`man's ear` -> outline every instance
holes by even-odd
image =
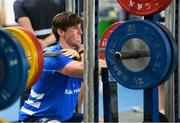
[[[60,37],[64,36],[65,32],[61,29],[60,28],[58,29],[57,30],[58,35],[62,36]]]

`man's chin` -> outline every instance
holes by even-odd
[[[78,44],[74,45],[74,47],[78,47],[82,44],[80,43],[76,43]]]
[[[82,45],[81,44],[81,41],[77,43],[78,46]]]

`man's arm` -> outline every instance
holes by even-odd
[[[83,62],[77,61],[75,61],[75,60],[71,62],[66,65],[63,69],[57,71],[60,73],[68,76],[80,78],[83,78]]]
[[[27,29],[33,33],[35,36],[35,32],[34,31],[30,20],[29,17],[20,17],[17,21],[19,25]]]
[[[68,76],[77,77],[83,78],[83,69],[84,65],[83,67],[84,57],[84,53],[82,53],[80,54],[81,60],[82,61],[73,61],[66,65],[63,69],[58,71],[59,72]],[[99,59],[99,70],[101,73],[101,68],[103,67],[107,67],[106,61],[102,59]]]
[[[58,71],[59,73],[69,76],[74,77],[83,78],[83,70],[84,66],[83,63],[84,59],[84,55],[82,52],[80,55],[79,53],[81,61],[77,61],[75,60],[69,63],[62,69]]]

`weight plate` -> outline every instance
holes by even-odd
[[[8,121],[4,119],[0,118],[0,123],[8,123]]]
[[[25,52],[27,60],[30,66],[28,73],[28,78],[26,82],[26,89],[30,88],[32,84],[31,83],[35,78],[36,75],[38,71],[38,64],[37,60],[38,60],[37,50],[31,39],[25,32],[21,30],[16,28],[17,27],[6,27],[8,28],[3,28],[8,31],[12,34],[12,35],[16,37],[19,42],[22,46]]]
[[[146,16],[155,14],[160,12],[166,8],[172,1],[173,0],[117,0],[120,5],[128,12],[136,15],[142,16]]]
[[[114,29],[119,25],[122,23],[119,22],[115,22],[117,23],[114,23],[107,28],[104,32],[101,39],[100,40],[99,48],[100,52],[99,53],[99,57],[100,59],[104,59],[105,57],[104,50],[106,46],[106,44],[108,40],[109,36]]]
[[[38,70],[36,75],[35,76],[34,80],[31,81],[29,86],[27,86],[29,87],[25,89],[28,89],[34,85],[39,79],[41,75],[43,68],[44,64],[44,60],[43,51],[41,45],[35,35],[34,36],[31,32],[24,28],[20,27],[15,27],[25,32],[29,37],[30,39],[31,37],[31,40],[34,44],[36,48],[37,53],[36,51],[38,57],[37,61],[38,65]]]
[[[159,23],[156,24],[163,30],[167,37],[172,50],[172,59],[171,57],[172,61],[172,62],[168,73],[164,79],[163,81],[164,81],[168,80],[170,76],[175,70],[177,66],[178,62],[178,53],[177,44],[171,33],[168,29],[168,28],[163,25]]]
[[[171,48],[168,40],[166,36],[162,30],[155,24],[149,21],[145,20],[131,20],[122,24],[115,29],[111,34],[108,41],[106,46],[105,53],[107,65],[109,70],[112,75],[119,83],[128,88],[135,89],[140,89],[151,88],[158,85],[159,83],[163,82],[163,80],[169,71],[168,71],[170,67],[171,61]],[[134,49],[137,50],[135,49],[149,50],[150,54],[150,58],[143,58],[130,60],[130,65],[133,66],[140,65],[136,62],[142,63],[146,62],[143,68],[136,68],[135,66],[135,70],[133,70],[125,64],[128,60],[120,60],[115,58],[115,54],[116,52],[120,52],[123,50],[129,51],[133,51]],[[135,43],[141,44],[140,46],[129,43],[133,39],[132,43],[137,42]],[[129,44],[129,47],[123,47],[127,45],[128,46]]]
[[[28,68],[29,66],[26,60],[26,57],[24,51],[22,47],[18,42],[14,36],[13,36],[8,32],[4,30],[0,30],[0,110],[4,109],[8,107],[14,103],[20,96],[23,92],[25,87],[25,82],[27,78]]]

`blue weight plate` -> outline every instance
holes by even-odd
[[[0,74],[0,110],[4,109],[8,107],[14,103],[20,96],[23,92],[24,91],[25,83],[27,76],[28,69],[28,65],[24,51],[21,46],[15,38],[9,33],[4,30],[0,30],[0,69],[1,67]]]
[[[171,33],[168,29],[168,28],[163,25],[159,23],[156,24],[163,30],[167,37],[171,47],[172,51],[172,59],[171,57],[172,61],[169,72],[168,73],[164,79],[163,81],[165,81],[169,79],[170,75],[174,72],[177,67],[178,61],[178,53],[177,44]]]
[[[171,62],[171,56],[172,54],[170,45],[165,33],[160,29],[160,27],[153,23],[149,21],[145,20],[131,20],[122,24],[115,29],[111,34],[107,43],[105,52],[106,56],[106,60],[108,68],[113,77],[121,84],[126,87],[132,89],[144,89],[151,88],[158,85],[160,83],[165,82],[163,81],[169,71],[170,66]],[[149,47],[150,53],[150,58],[149,62],[145,68],[140,71],[132,71],[127,68],[124,64],[122,60],[116,59],[114,55],[115,53],[116,52],[121,51],[124,44],[129,40],[134,38],[143,40],[145,44]]]

